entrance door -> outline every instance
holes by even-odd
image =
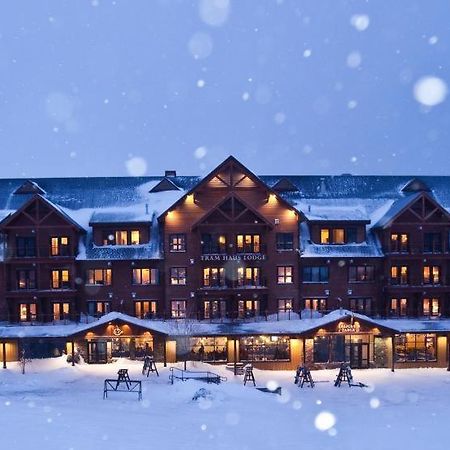
[[[107,363],[107,341],[93,341],[88,343],[88,363]]]
[[[365,343],[347,343],[346,346],[346,361],[348,361],[351,367],[356,369],[363,368],[369,368],[369,344]]]

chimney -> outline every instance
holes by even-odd
[[[165,177],[175,177],[177,176],[176,171],[177,170],[166,170],[165,173]]]
[[[149,213],[149,206],[147,202],[145,205],[145,214],[148,215]]]

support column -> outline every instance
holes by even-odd
[[[7,368],[6,361],[6,344],[4,340],[2,343],[3,359],[3,369],[5,369]]]
[[[391,371],[394,372],[395,370],[395,335],[392,335],[391,338],[392,356],[391,360],[392,358]]]
[[[306,338],[303,338],[303,365],[306,365]]]
[[[450,335],[447,335],[447,371],[450,371]]]
[[[75,355],[74,342],[72,339],[71,343],[72,349],[71,348],[72,358],[72,366],[75,366]]]
[[[168,339],[164,338],[163,351],[163,363],[164,367],[167,367],[167,340]]]
[[[233,342],[234,350],[234,359],[233,357],[234,363],[234,374],[236,377],[237,373],[237,344],[236,337],[235,337]]]

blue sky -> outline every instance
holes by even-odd
[[[414,85],[424,76],[434,76],[450,84],[450,4],[445,0],[346,0],[49,0],[43,1],[0,1],[0,177],[159,175],[166,169],[175,169],[182,174],[204,174],[231,153],[257,173],[298,174],[449,174],[450,165],[449,148],[450,97],[433,106],[423,106],[413,95]]]

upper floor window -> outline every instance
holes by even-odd
[[[110,232],[104,232],[103,237],[103,245],[137,245],[141,243],[141,238],[139,230],[117,230]]]
[[[237,271],[237,286],[261,286],[261,269],[258,267],[239,267]]]
[[[304,301],[304,309],[308,310],[319,311],[326,311],[327,309],[327,299],[325,298],[305,298]]]
[[[171,303],[171,317],[174,318],[185,318],[186,316],[186,301],[184,300],[172,300]]]
[[[69,271],[70,270],[64,269],[56,269],[51,271],[51,288],[54,289],[65,289],[70,288]]]
[[[293,250],[294,246],[293,241],[293,233],[277,233],[276,236],[276,246],[277,250]]]
[[[34,269],[20,269],[16,271],[17,285],[17,289],[36,289],[36,273]]]
[[[225,278],[225,270],[223,267],[219,268],[213,267],[208,267],[203,269],[203,287],[222,287],[226,285]]]
[[[102,285],[111,285],[112,283],[112,270],[110,269],[88,269],[87,272],[87,284]]]
[[[70,312],[70,303],[66,302],[56,302],[52,304],[53,314],[53,319],[54,321],[65,320],[69,318]]]
[[[346,229],[346,242],[350,243],[354,243],[358,242],[358,231],[356,227],[350,227]]]
[[[390,311],[391,315],[398,316],[406,316],[407,314],[407,299],[405,298],[391,298]]]
[[[291,266],[278,266],[277,269],[277,283],[280,284],[288,284],[293,283],[293,267]]]
[[[261,250],[261,239],[259,234],[240,234],[236,236],[236,247],[238,253],[259,253]]]
[[[170,252],[185,252],[186,250],[186,235],[184,234],[171,234],[169,237],[169,246]]]
[[[174,267],[170,268],[170,284],[173,285],[186,285],[186,279],[187,277],[186,272],[186,268],[184,267]]]
[[[404,233],[391,233],[390,244],[390,250],[391,252],[400,253],[407,253],[409,250],[409,238],[408,234]]]
[[[37,320],[37,304],[35,303],[28,303],[24,304],[20,304],[19,309],[19,320],[22,322],[26,322],[33,321]]]
[[[98,317],[107,314],[112,311],[111,310],[111,302],[107,301],[87,301],[87,312],[89,316],[93,316]]]
[[[157,285],[159,282],[159,273],[158,269],[144,268],[136,268],[132,270],[133,284],[138,285]]]
[[[329,268],[326,266],[312,266],[308,267],[303,267],[303,282],[328,282],[329,276]]]
[[[391,269],[391,283],[393,284],[400,285],[408,284],[408,267],[406,266],[392,266]]]
[[[290,299],[278,299],[278,311],[281,312],[287,312],[292,311],[293,307],[293,299],[289,298]]]
[[[438,253],[442,252],[442,238],[441,233],[424,233],[424,252],[427,253]]]
[[[335,228],[331,229],[327,228],[322,228],[320,231],[320,243],[323,244],[344,244],[345,242],[345,230],[342,228]]]
[[[423,283],[426,284],[439,284],[440,282],[440,267],[438,266],[424,266],[423,269]]]
[[[17,257],[32,257],[36,256],[36,239],[34,236],[30,237],[26,237],[18,236],[16,239],[16,253]]]
[[[372,299],[370,298],[350,298],[350,310],[352,311],[370,315],[372,310]]]
[[[423,301],[423,315],[426,316],[436,317],[439,316],[440,311],[439,304],[439,299],[437,298],[424,298]]]
[[[140,301],[135,301],[135,316],[142,319],[148,319],[153,317],[156,315],[157,303],[156,301],[142,300],[138,300]]]
[[[51,237],[50,240],[50,252],[51,256],[69,256],[70,253],[69,248],[69,238],[64,236],[60,236],[56,237]]]
[[[349,266],[349,282],[361,282],[374,281],[374,266]]]
[[[205,233],[201,235],[201,240],[202,254],[226,254],[226,236],[221,234],[207,234]]]

